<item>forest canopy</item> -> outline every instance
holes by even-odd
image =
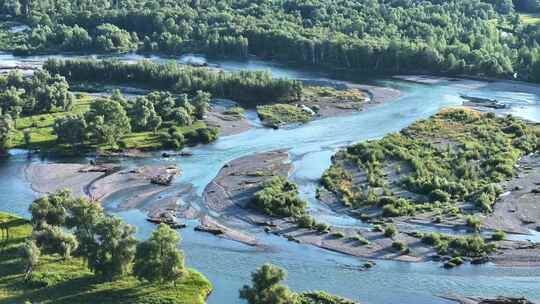
[[[423,0],[372,0],[368,1],[334,0],[225,1],[209,0],[154,1],[142,0],[91,0],[70,1],[0,0],[6,19],[20,20],[31,26],[20,52],[65,50],[89,52],[119,52],[132,51],[176,54],[190,52],[201,52],[209,55],[245,57],[249,54],[308,65],[385,73],[398,73],[419,71],[446,74],[468,74],[503,77],[518,77],[525,80],[540,81],[540,55],[538,45],[540,30],[534,25],[523,24],[516,11],[538,12],[538,0]]]

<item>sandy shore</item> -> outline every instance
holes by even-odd
[[[246,229],[246,224],[249,229],[264,226],[267,232],[285,237],[292,241],[309,244],[332,251],[370,259],[388,259],[417,262],[424,261],[426,256],[434,254],[434,250],[423,245],[419,240],[404,233],[397,236],[394,240],[384,237],[383,233],[364,229],[343,229],[331,228],[329,233],[322,234],[312,230],[299,228],[291,219],[282,219],[272,218],[247,207],[255,192],[259,190],[264,181],[275,175],[287,176],[291,169],[291,165],[288,161],[287,151],[274,151],[247,156],[234,160],[223,167],[217,176],[207,187],[204,192],[204,202],[208,209],[221,215],[219,219],[221,225],[237,231],[236,235],[225,236],[226,238],[249,244],[249,240],[240,234],[239,229]],[[411,254],[401,254],[392,248],[392,243],[396,240],[409,244]],[[370,241],[369,245],[360,245],[354,237],[360,235]],[[338,231],[344,234],[344,237],[336,237],[335,235]],[[240,226],[239,221],[244,223],[244,227]]]
[[[438,254],[433,247],[423,244],[420,239],[413,237],[411,233],[418,230],[418,225],[450,229],[467,229],[463,219],[457,219],[453,222],[433,223],[430,216],[404,217],[391,220],[399,227],[399,234],[393,238],[385,237],[382,232],[366,228],[339,228],[331,227],[329,233],[322,234],[312,230],[298,228],[291,219],[278,219],[269,217],[247,207],[250,200],[263,182],[274,175],[287,175],[291,168],[285,151],[275,151],[242,157],[231,162],[224,166],[214,180],[207,187],[204,192],[204,202],[208,209],[220,214],[219,223],[238,232],[245,228],[237,223],[242,222],[250,227],[265,226],[267,232],[282,236],[291,240],[350,255],[371,259],[386,259],[413,262],[421,262],[431,260]],[[495,213],[486,218],[486,230],[506,228],[508,232],[527,232],[540,216],[531,188],[537,189],[536,183],[540,183],[540,165],[538,156],[529,156],[522,159],[520,174],[514,179],[508,181],[505,187],[511,188],[518,184],[523,186],[519,201],[508,194],[497,201]],[[503,266],[540,266],[540,246],[524,241],[505,240],[500,242],[497,251],[489,257],[490,261]],[[346,213],[353,217],[359,215],[341,205],[332,193],[323,190],[319,193],[321,201],[329,206],[337,213]],[[397,241],[401,242],[409,247],[409,253],[400,253],[391,246]],[[248,243],[244,236],[229,235],[227,238],[241,242]],[[361,236],[370,242],[363,246],[355,237]],[[518,211],[513,211],[508,208],[515,209],[519,205]],[[344,236],[337,236],[338,232]]]
[[[172,178],[180,173],[179,169],[173,166],[145,166],[140,168],[122,169],[110,164],[96,166],[80,164],[32,164],[27,167],[26,172],[26,178],[29,182],[33,190],[40,193],[49,193],[64,189],[69,189],[77,197],[86,197],[96,200],[103,200],[116,193],[130,191],[134,194],[116,208],[122,209],[135,208],[140,207],[147,197],[155,196],[171,188],[173,186],[160,185],[153,182],[156,177]],[[175,204],[169,202],[169,204],[162,204],[170,207]]]
[[[90,194],[87,187],[95,181],[105,176],[106,172],[102,172],[95,170],[90,170],[95,166],[80,164],[65,164],[60,163],[56,164],[32,164],[27,167],[25,174],[27,179],[30,183],[33,190],[40,193],[49,193],[64,189],[70,189],[74,196],[80,197],[83,196],[90,196]]]
[[[228,115],[223,112],[227,109],[223,107],[212,105],[211,110],[206,114],[205,121],[206,124],[211,127],[216,127],[220,129],[220,136],[226,136],[238,134],[247,131],[254,127],[244,116]]]
[[[293,167],[288,161],[288,153],[284,150],[275,151],[262,153],[239,158],[230,162],[223,167],[214,179],[205,189],[203,196],[204,205],[213,213],[219,214],[219,218],[215,219],[223,229],[230,231],[236,230],[236,233],[229,233],[220,236],[251,245],[255,241],[241,232],[237,229],[244,229],[247,224],[254,228],[258,223],[262,223],[273,220],[262,214],[246,208],[254,193],[260,189],[263,183],[273,176],[278,175],[287,176]]]
[[[309,107],[318,106],[320,109],[316,118],[317,119],[332,117],[349,115],[366,110],[370,108],[399,98],[402,95],[400,91],[392,88],[368,85],[354,84],[346,84],[344,89],[349,90],[358,90],[362,92],[366,95],[366,100],[362,102],[346,100],[342,100],[334,98],[319,97],[319,98],[303,100],[301,103]]]
[[[516,233],[527,234],[530,230],[534,230],[540,226],[540,207],[537,202],[540,196],[537,192],[540,184],[540,155],[535,154],[523,157],[519,163],[518,173],[516,177],[510,179],[503,184],[504,193],[500,196],[495,205],[494,212],[487,217],[485,221],[486,228],[495,229],[500,229],[510,233]]]

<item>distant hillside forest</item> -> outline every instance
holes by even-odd
[[[341,0],[77,0],[0,0],[4,20],[22,21],[32,27],[18,46],[19,53],[63,51],[94,52],[124,52],[131,51],[173,54],[199,52],[213,56],[245,57],[251,54],[264,58],[328,68],[387,73],[427,72],[452,75],[463,74],[510,78],[517,77],[524,80],[540,82],[540,26],[524,22],[519,18],[519,12],[535,13],[540,9],[539,0]]]

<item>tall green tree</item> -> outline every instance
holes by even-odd
[[[295,304],[297,300],[297,295],[290,291],[287,286],[280,284],[286,277],[286,273],[285,270],[270,264],[265,264],[253,273],[252,274],[252,286],[245,285],[240,291],[240,298],[246,300],[250,304]]]
[[[79,243],[74,235],[70,233],[65,231],[63,227],[47,225],[42,226],[38,229],[34,228],[33,234],[32,236],[36,243],[43,253],[50,254],[57,254],[61,255],[65,259],[70,258],[77,248]]]
[[[195,117],[198,119],[203,119],[207,112],[210,106],[211,96],[211,94],[200,90],[198,91],[197,91],[195,96],[193,99],[193,104],[195,107]]]
[[[180,237],[176,231],[164,224],[160,224],[158,228],[152,234],[148,240],[138,244],[135,257],[133,271],[138,278],[153,282],[157,281],[164,282],[174,281],[180,277],[184,270],[184,258],[182,253],[178,248]]]
[[[42,227],[50,225],[51,226],[62,226],[66,223],[67,214],[66,207],[71,199],[71,193],[67,190],[62,190],[49,194],[37,199],[30,205],[29,209],[31,216],[31,221],[34,228],[39,230]]]
[[[58,141],[68,143],[72,145],[82,144],[86,140],[87,136],[87,129],[88,127],[86,121],[83,116],[69,115],[70,116],[63,117],[56,119],[53,127],[54,131],[57,135]]]
[[[85,198],[78,198],[70,201],[69,205],[67,207],[68,215],[66,221],[66,227],[73,230],[79,244],[77,253],[87,261],[89,257],[95,249],[96,244],[95,241],[96,236],[95,229],[96,225],[102,221],[105,215],[100,203],[95,201],[91,201]]]
[[[135,237],[135,228],[124,222],[119,218],[110,216],[106,216],[92,228],[93,238],[84,239],[85,244],[81,245],[87,250],[88,266],[93,272],[108,280],[112,280],[127,273],[130,265],[135,255],[137,241]]]
[[[10,115],[6,114],[2,115],[1,110],[0,112],[0,157],[6,155],[9,142],[13,128],[13,121]]]
[[[106,143],[112,145],[116,145],[120,138],[131,131],[130,121],[126,112],[122,105],[118,102],[114,100],[106,98],[100,98],[93,102],[89,112],[87,112],[85,118],[89,125],[90,130],[99,143]]]

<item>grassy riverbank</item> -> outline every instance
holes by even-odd
[[[153,283],[143,283],[132,276],[127,276],[113,282],[99,282],[79,257],[65,260],[56,255],[43,255],[29,282],[24,282],[24,268],[19,259],[18,249],[31,234],[32,229],[29,223],[23,219],[4,213],[0,213],[0,223],[8,223],[10,236],[8,240],[0,239],[0,303],[22,303],[26,301],[46,303],[155,303],[202,304],[212,289],[211,283],[201,274],[194,270],[190,269],[186,276],[176,282],[175,286],[167,284]]]
[[[58,111],[50,113],[27,116],[16,119],[8,147],[11,148],[24,148],[37,149],[48,152],[54,152],[60,154],[71,154],[75,152],[73,146],[69,144],[58,142],[58,137],[55,132],[54,125],[56,120],[74,115],[83,115],[89,111],[94,98],[84,94],[78,94],[75,98],[73,108],[69,111]],[[155,150],[165,148],[165,143],[164,138],[167,138],[170,127],[164,126],[155,131],[132,132],[121,137],[119,141],[122,149],[130,149]],[[207,130],[208,128],[204,120],[198,120],[187,126],[172,126],[176,131],[188,140],[193,136],[193,143],[197,142],[195,138],[200,130]],[[93,150],[108,150],[117,148],[106,144],[87,143],[83,149],[90,151]],[[25,142],[25,133],[29,134],[29,141]]]

